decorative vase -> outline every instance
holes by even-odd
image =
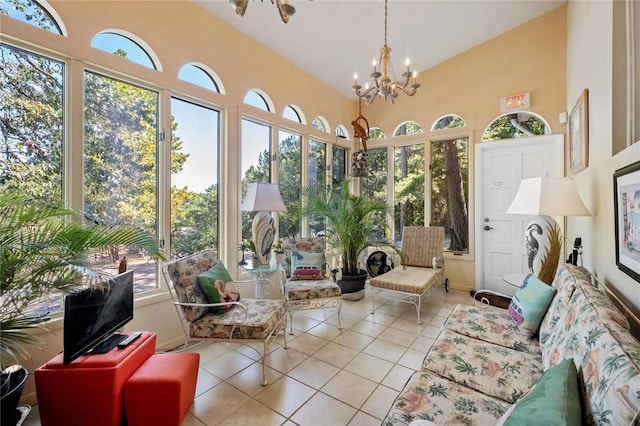
[[[261,262],[259,258],[255,257],[254,256],[251,260],[251,267],[253,268],[257,268],[261,266]]]
[[[283,265],[285,262],[285,253],[283,252],[276,252],[275,255],[276,255],[276,259],[277,265]]]

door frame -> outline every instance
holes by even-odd
[[[483,219],[483,198],[480,192],[483,187],[483,176],[484,162],[483,152],[494,149],[517,148],[524,146],[556,144],[556,165],[564,177],[565,134],[550,134],[530,137],[519,139],[506,139],[497,141],[483,142],[475,144],[475,187],[474,191],[475,199],[475,250],[476,254],[475,259],[475,286],[476,290],[484,289],[484,252],[483,248],[484,244]]]

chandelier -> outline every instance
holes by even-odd
[[[277,0],[271,0],[271,3],[276,5],[279,12],[281,18],[284,23],[288,23],[290,16],[295,15],[295,7],[289,4],[289,0],[283,0],[285,1]],[[241,17],[243,17],[246,11],[249,1],[250,0],[228,0],[234,8],[235,7],[236,14]]]
[[[358,74],[354,74],[354,83],[353,88],[358,97],[365,100],[366,104],[370,105],[378,96],[394,103],[400,92],[412,97],[420,86],[420,84],[416,83],[417,71],[410,71],[410,62],[408,57],[405,62],[406,70],[402,75],[402,80],[397,79],[391,62],[390,55],[392,49],[387,44],[387,0],[385,0],[384,31],[384,45],[380,50],[380,70],[377,69],[377,63],[375,59],[373,61],[373,71],[369,76],[374,80],[371,84],[367,82],[364,87],[358,84]],[[410,84],[412,78],[414,83]]]

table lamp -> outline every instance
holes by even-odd
[[[276,212],[287,211],[281,196],[278,184],[266,183],[250,183],[246,195],[241,207],[241,211],[248,211],[257,212],[252,224],[252,238],[256,248],[257,255],[262,265],[268,265],[270,260],[271,248],[276,234],[275,222],[270,212]]]
[[[552,282],[559,262],[563,238],[558,224],[551,216],[590,216],[591,214],[582,201],[572,179],[559,177],[535,177],[521,180],[518,190],[506,213],[510,214],[533,215],[540,216],[530,221],[525,230],[524,241],[529,271],[535,275],[542,281],[548,284]]]

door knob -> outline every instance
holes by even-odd
[[[485,231],[489,231],[490,230],[494,228],[488,225],[485,225],[484,228]]]

